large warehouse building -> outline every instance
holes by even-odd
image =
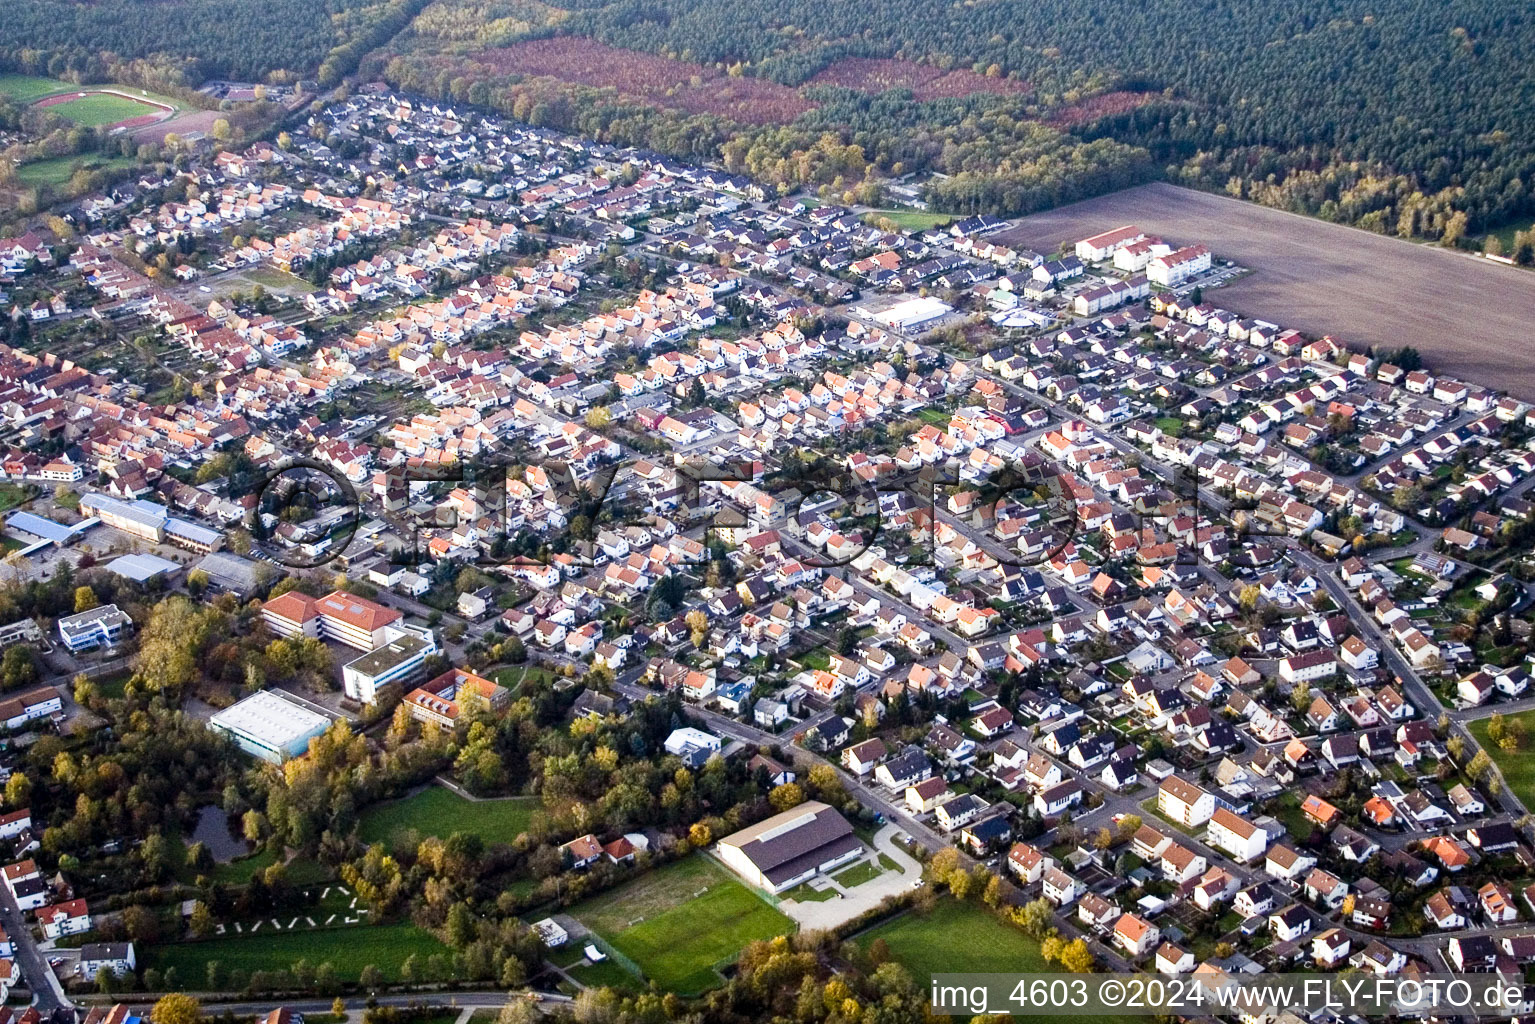
[[[750,883],[773,893],[781,892],[805,881],[819,873],[829,871],[863,855],[864,847],[849,824],[837,810],[821,802],[808,801],[722,839],[717,850],[722,860]]]
[[[245,751],[264,760],[279,764],[288,759],[306,753],[311,739],[324,733],[332,723],[329,718],[268,691],[259,691],[214,715],[208,722],[212,728],[228,735]]]

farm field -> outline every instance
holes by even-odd
[[[105,157],[94,154],[81,154],[29,162],[17,168],[17,179],[23,184],[31,186],[57,186],[66,183],[77,170],[83,167],[94,169],[118,169],[136,166],[138,162],[134,158],[121,156]]]
[[[180,977],[195,985],[206,976],[207,963],[217,960],[226,971],[236,969],[251,971],[284,968],[303,958],[316,965],[331,962],[340,978],[354,981],[366,965],[376,965],[387,979],[397,979],[400,964],[413,953],[422,957],[446,952],[446,947],[434,936],[410,923],[398,923],[338,928],[230,934],[195,942],[159,944],[150,951],[149,964],[162,970],[174,967]]]
[[[1528,326],[1535,317],[1535,293],[1527,271],[1430,246],[1422,246],[1209,193],[1156,182],[1029,216],[994,240],[1051,252],[1060,245],[1129,222],[1178,244],[1207,243],[1217,255],[1251,268],[1253,272],[1205,296],[1207,302],[1314,334],[1330,333],[1357,347],[1415,345],[1432,371],[1498,386],[1524,398],[1535,398],[1535,350],[1528,345]]]
[[[1481,747],[1497,765],[1509,789],[1528,807],[1535,798],[1535,752],[1527,741],[1524,749],[1513,751],[1504,751],[1491,741],[1488,734],[1489,719],[1484,718],[1467,723],[1468,729]],[[1529,733],[1535,734],[1535,710],[1505,715],[1505,721],[1520,721]]]
[[[747,943],[793,932],[793,922],[703,854],[695,854],[572,908],[569,913],[608,941],[615,949],[635,962],[661,989],[694,994],[714,986],[720,980],[714,966],[733,958]]]
[[[814,106],[794,89],[764,79],[726,76],[715,68],[614,47],[575,35],[523,41],[506,47],[486,50],[472,56],[472,60],[500,72],[550,77],[591,87],[612,87],[622,95],[636,97],[663,107],[727,117],[750,124],[788,123]]]
[[[389,841],[406,830],[414,830],[422,836],[446,837],[457,831],[474,832],[488,844],[511,842],[528,827],[532,812],[537,806],[537,799],[519,797],[479,801],[471,801],[441,786],[433,785],[412,796],[369,807],[361,816],[358,835],[366,843]]]

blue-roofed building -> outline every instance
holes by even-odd
[[[748,683],[741,681],[728,684],[718,689],[714,695],[715,701],[722,710],[738,715],[744,713],[750,705],[751,687]]]
[[[101,522],[134,536],[156,542],[166,542],[204,554],[217,550],[222,546],[223,536],[220,532],[188,521],[170,516],[165,506],[142,499],[123,501],[107,495],[93,492],[81,497],[81,510],[99,517]]]
[[[12,513],[6,520],[6,526],[12,531],[62,546],[69,544],[100,522],[94,518],[89,518],[73,525],[67,526],[27,511],[21,510]]]

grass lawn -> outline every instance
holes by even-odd
[[[714,967],[731,959],[749,942],[793,932],[793,922],[703,854],[695,855],[650,873],[571,909],[569,913],[605,938],[618,951],[631,959],[661,988],[689,995],[712,988],[721,981]]]
[[[0,75],[0,94],[22,104],[29,103],[48,95],[76,87],[66,82],[48,78],[15,74]]]
[[[1480,719],[1468,723],[1469,730],[1480,746],[1498,766],[1508,787],[1527,808],[1535,804],[1535,752],[1530,741],[1526,741],[1525,748],[1517,751],[1504,751],[1491,741],[1488,735],[1489,719]],[[1521,721],[1530,735],[1535,735],[1535,711],[1525,711],[1520,713],[1505,715],[1505,722]]]
[[[866,860],[858,863],[832,876],[837,882],[846,888],[853,888],[863,884],[879,876],[883,871],[879,865]]]
[[[954,218],[951,214],[922,211],[908,208],[876,210],[868,215],[873,220],[888,219],[903,230],[914,231],[925,231],[932,228],[949,224]]]
[[[25,490],[18,486],[10,484],[2,484],[0,488],[0,512],[8,511],[19,506],[28,499]]]
[[[80,154],[35,161],[21,165],[17,170],[17,178],[23,184],[30,186],[56,186],[66,184],[77,169],[84,168],[95,170],[118,169],[138,166],[135,158],[120,156],[104,157],[98,154]]]
[[[287,292],[292,291],[311,292],[318,291],[317,287],[307,280],[271,267],[257,266],[242,271],[240,276],[253,284],[258,284],[271,291]]]
[[[87,127],[98,127],[158,112],[158,108],[126,97],[104,93],[93,93],[47,107],[48,111]]]
[[[413,953],[424,956],[448,951],[433,935],[407,922],[373,926],[233,934],[196,942],[161,944],[150,949],[149,964],[163,970],[175,967],[180,977],[195,986],[205,977],[208,961],[218,960],[224,969],[267,970],[290,966],[300,959],[307,959],[314,965],[331,962],[340,978],[354,981],[366,965],[376,965],[387,979],[396,980],[400,964]]]
[[[952,413],[945,410],[930,407],[922,409],[918,414],[918,418],[926,423],[945,427],[952,419]]]
[[[919,987],[928,987],[931,975],[943,973],[1056,973],[1044,961],[1038,943],[1021,931],[1006,924],[980,905],[945,899],[926,917],[912,911],[859,935],[857,941],[866,947],[876,939],[884,939],[892,958],[912,973]],[[1145,1018],[1085,1016],[1077,1019],[1105,1024],[1124,1024]]]
[[[275,862],[275,857],[268,849],[264,848],[253,854],[225,863],[216,865],[208,874],[214,881],[230,884],[247,884],[257,872],[263,871]]]
[[[552,679],[553,675],[543,668],[528,664],[511,666],[495,670],[490,674],[490,678],[497,683],[510,691],[514,691],[524,682],[530,680],[537,682]]]
[[[1483,243],[1485,247],[1485,238],[1493,236],[1498,237],[1503,247],[1503,255],[1509,255],[1513,253],[1515,235],[1520,232],[1528,230],[1535,225],[1535,220],[1525,218],[1507,223],[1483,236]],[[0,91],[4,91],[4,79],[0,77]]]
[[[105,676],[96,678],[92,680],[98,692],[109,699],[123,699],[125,695],[126,685],[133,675],[133,671],[121,671]]]
[[[1170,416],[1156,419],[1155,426],[1167,435],[1175,437],[1181,436],[1185,425],[1182,419]]]
[[[571,968],[567,972],[570,976],[590,987],[606,987],[621,991],[634,991],[641,988],[641,981],[611,958],[594,964],[585,964]]]
[[[929,915],[907,913],[866,932],[857,940],[865,946],[878,938],[884,939],[893,958],[912,972],[919,984],[925,986],[928,975],[937,973],[988,972],[1041,973],[1050,970],[1040,951],[1039,944],[1022,931],[1005,924],[986,909],[975,904],[943,899]]]
[[[802,883],[781,894],[783,898],[797,902],[824,902],[835,898],[838,894],[834,888],[815,889],[808,883]]]
[[[509,843],[528,828],[532,812],[537,806],[537,798],[523,797],[478,801],[468,800],[443,787],[433,785],[410,797],[373,806],[364,812],[359,823],[359,837],[366,843],[388,841],[407,830],[414,830],[422,836],[446,837],[457,831],[477,833],[486,843]]]
[[[825,647],[817,647],[800,656],[797,660],[807,669],[812,670],[825,671],[830,669],[830,653]]]

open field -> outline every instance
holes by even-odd
[[[65,156],[30,162],[22,165],[17,170],[17,178],[21,183],[31,186],[56,186],[65,184],[78,169],[85,167],[93,170],[129,168],[138,165],[134,158],[121,156],[103,157],[99,153]]]
[[[884,209],[871,211],[867,216],[871,220],[889,220],[902,230],[917,231],[924,231],[949,224],[954,218],[952,214],[939,213],[908,208]]]
[[[330,962],[341,979],[354,981],[365,966],[373,964],[390,980],[397,979],[400,964],[413,953],[423,957],[447,951],[432,934],[408,923],[324,929],[262,932],[221,936],[203,941],[155,945],[147,958],[150,965],[164,970],[173,966],[189,986],[196,986],[206,977],[207,963],[218,960],[226,971],[236,969],[250,971],[286,968],[302,958],[315,965]]]
[[[983,907],[946,898],[927,916],[908,913],[865,932],[857,940],[865,946],[877,939],[884,939],[893,958],[912,972],[919,985],[926,987],[928,974],[954,972],[1043,972],[1049,970],[1038,943],[1020,930],[1006,925]]]
[[[980,905],[945,899],[926,917],[911,911],[859,935],[856,940],[865,947],[877,939],[884,939],[892,958],[912,973],[920,989],[928,987],[932,975],[940,973],[1048,973],[1052,971],[1041,954],[1039,944],[1019,929],[1008,926]],[[1098,1024],[1128,1024],[1137,1017],[1087,1017],[1080,1019]]]
[[[474,54],[472,60],[501,72],[550,77],[593,87],[612,87],[622,95],[635,97],[659,106],[732,118],[741,122],[763,124],[789,122],[814,106],[792,88],[760,78],[727,76],[715,68],[611,46],[578,36],[562,36],[531,40]]]
[[[1436,247],[1422,246],[1217,195],[1156,182],[1030,216],[995,239],[1043,251],[1128,222],[1178,243],[1207,242],[1215,253],[1250,268],[1254,272],[1206,296],[1207,300],[1232,310],[1316,334],[1331,333],[1354,346],[1416,346],[1431,370],[1506,389],[1524,398],[1535,398],[1535,349],[1528,344],[1529,324],[1535,321],[1535,291],[1528,272]]]
[[[57,92],[79,88],[64,81],[42,77],[14,74],[2,74],[0,78],[0,94],[19,103],[29,103]]]
[[[1496,763],[1509,789],[1527,808],[1535,804],[1535,748],[1535,744],[1527,740],[1523,749],[1515,751],[1504,751],[1491,741],[1488,735],[1489,719],[1479,719],[1466,724],[1469,730],[1478,743]],[[1535,710],[1505,715],[1505,721],[1519,721],[1525,726],[1528,735],[1535,737]]]
[[[460,831],[476,833],[487,843],[510,843],[527,828],[538,800],[522,797],[477,801],[468,800],[443,787],[433,785],[412,796],[370,807],[361,816],[358,833],[363,842],[371,843],[390,840],[406,830],[415,830],[421,837],[432,836],[443,838]]]
[[[246,281],[254,285],[258,284],[270,292],[276,292],[286,294],[306,294],[320,290],[308,280],[269,266],[258,265],[240,270],[240,276]]]
[[[611,943],[618,951],[633,960],[662,989],[694,994],[712,987],[720,981],[714,966],[733,958],[748,942],[793,932],[794,923],[706,856],[700,853],[657,870],[572,908],[569,913]]]

